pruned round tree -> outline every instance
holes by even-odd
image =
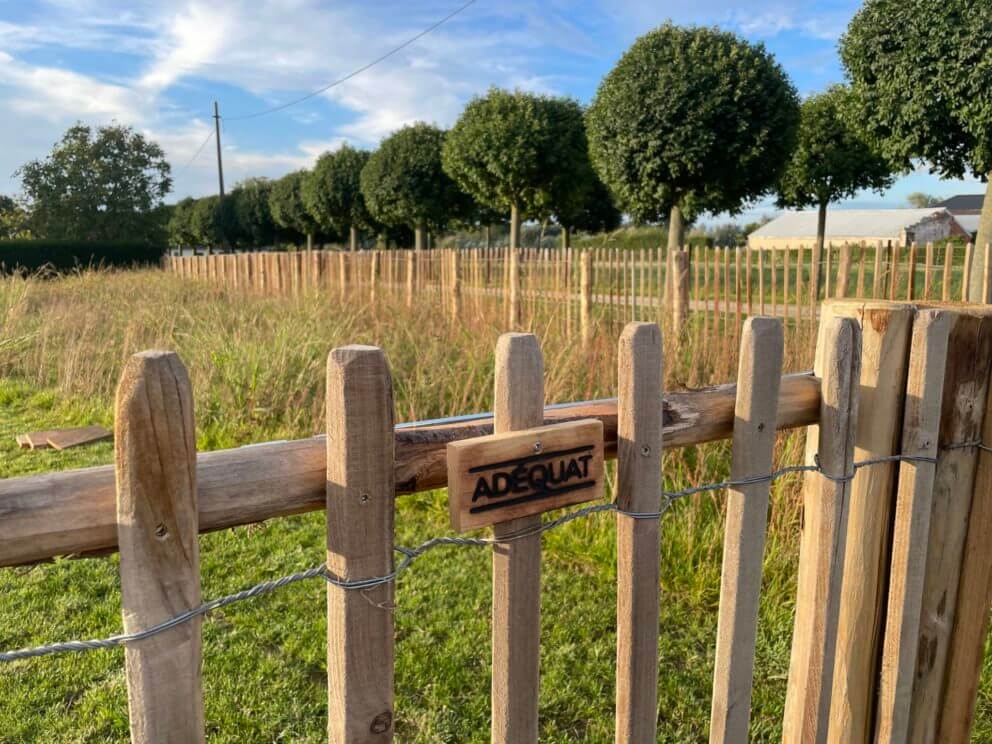
[[[378,148],[369,158],[361,174],[361,191],[369,212],[373,218],[387,226],[407,225],[414,230],[416,249],[425,248],[425,237],[428,230],[439,231],[468,207],[468,200],[442,168],[441,154],[445,139],[445,132],[437,127],[424,123],[416,123],[402,128],[383,140]]]
[[[796,208],[816,207],[818,211],[816,243],[814,247],[814,271],[813,284],[818,294],[820,285],[819,264],[824,243],[827,209],[831,202],[854,196],[858,191],[868,189],[882,191],[893,183],[893,165],[862,137],[853,121],[849,89],[837,85],[820,94],[808,97],[802,104],[796,145],[778,184],[778,206]]]
[[[302,186],[302,197],[307,210],[324,231],[348,235],[350,251],[357,250],[358,231],[374,227],[361,191],[361,174],[371,155],[370,151],[355,149],[346,144],[337,150],[321,155]]]
[[[257,177],[247,179],[236,185],[227,198],[232,200],[234,213],[241,247],[256,249],[274,244],[279,236],[279,229],[272,216],[269,203],[273,182],[265,178]]]
[[[269,204],[273,220],[279,226],[300,237],[305,237],[308,249],[312,248],[313,237],[319,227],[306,208],[302,198],[302,187],[307,175],[307,170],[299,170],[288,174],[273,183],[269,196]]]
[[[731,33],[712,28],[681,28],[667,23],[636,40],[601,83],[588,112],[587,125],[592,161],[602,179],[618,199],[619,205],[637,221],[656,222],[669,219],[669,248],[681,245],[684,222],[700,212],[739,212],[743,205],[773,189],[791,151],[799,118],[798,94],[786,74],[762,45],[748,42]]]
[[[988,181],[977,239],[979,247],[992,241],[992,47],[992,4],[986,0],[866,0],[851,22],[840,44],[841,57],[850,79],[860,125],[890,160],[908,166],[914,159],[922,160],[943,177],[959,178],[969,173]],[[983,250],[975,250],[968,300],[986,302],[992,298],[981,296],[985,271]]]
[[[622,214],[615,204],[613,196],[602,181],[590,167],[587,173],[587,180],[582,190],[558,203],[554,211],[555,219],[561,227],[562,247],[567,249],[570,245],[571,231],[576,230],[591,232],[609,232],[618,228],[622,221]]]
[[[444,150],[444,167],[462,189],[482,205],[510,214],[510,247],[518,247],[521,221],[526,217],[543,218],[552,214],[554,197],[564,198],[570,189],[579,188],[582,163],[588,156],[582,109],[575,100],[493,88],[485,95],[469,102],[458,121],[449,133]]]

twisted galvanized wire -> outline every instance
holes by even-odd
[[[329,572],[324,564],[274,580],[262,582],[242,591],[209,601],[148,628],[130,633],[124,633],[101,639],[70,641],[0,653],[0,663],[69,652],[111,648],[146,639],[220,608],[267,594],[300,581],[321,577],[329,584],[342,589],[364,591],[392,582],[418,558],[431,550],[444,546],[467,547],[486,547],[525,539],[557,528],[580,518],[602,512],[615,512],[634,519],[661,519],[675,501],[693,495],[762,483],[770,483],[788,475],[811,472],[817,472],[834,482],[849,482],[859,469],[877,464],[901,462],[937,463],[938,457],[918,455],[897,455],[881,456],[855,462],[850,473],[835,475],[824,471],[817,454],[812,465],[785,466],[767,474],[734,479],[691,487],[683,490],[662,492],[661,507],[658,511],[634,512],[621,509],[616,502],[587,506],[526,529],[496,538],[445,536],[431,538],[412,548],[399,546],[394,549],[404,556],[391,572],[381,576],[350,580],[341,579]],[[943,447],[947,450],[974,448],[990,453],[992,449],[980,441],[972,441]]]

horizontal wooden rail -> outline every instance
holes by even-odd
[[[110,465],[0,480],[0,567],[39,563],[60,556],[80,557],[117,551],[117,535],[114,467]],[[197,454],[197,484],[200,532],[207,532],[325,508],[326,458],[324,435],[307,439],[267,443]],[[449,442],[493,433],[491,417],[461,422],[397,427],[395,453],[396,492],[403,495],[446,486],[446,446]],[[733,430],[736,384],[727,384],[664,396],[664,447],[688,446],[730,437]],[[786,429],[814,424],[819,416],[820,381],[809,372],[783,376],[780,393],[778,429]],[[550,407],[545,412],[546,424],[592,417],[603,421],[608,458],[616,456],[617,400],[608,400]]]

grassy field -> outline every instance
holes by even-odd
[[[347,343],[373,343],[385,348],[393,370],[398,420],[412,420],[491,408],[493,348],[500,331],[498,308],[467,302],[464,319],[450,323],[441,307],[425,306],[412,313],[388,296],[372,307],[359,295],[342,304],[334,294],[265,299],[148,272],[86,275],[47,282],[0,279],[0,478],[112,462],[109,443],[62,452],[16,450],[14,433],[60,425],[111,423],[115,381],[128,355],[145,348],[172,348],[191,370],[200,450],[309,435],[322,430],[324,362],[329,349]],[[211,741],[326,741],[325,590],[317,580],[213,613],[204,622],[204,679],[208,735]],[[427,554],[397,582],[397,740],[404,742],[487,742],[488,725],[490,561],[485,549],[453,549]],[[615,545],[611,517],[599,514],[545,535],[540,711],[542,742],[612,742],[615,641]],[[680,502],[663,521],[659,742],[703,741],[707,736],[722,540],[722,498],[717,494]],[[127,705],[122,650],[44,658],[0,666],[0,741],[127,742]],[[121,629],[117,558],[110,557],[0,570],[0,649],[109,635]],[[798,478],[776,482],[765,562],[752,721],[753,741],[778,741],[787,678],[799,529]],[[201,537],[203,596],[209,598],[321,563],[324,557],[324,516],[319,512]],[[594,398],[615,393],[616,328],[601,327],[592,348],[582,352],[558,311],[540,310],[533,322],[545,352],[548,402]],[[720,443],[665,453],[666,488],[678,488],[727,476],[729,447]],[[449,531],[444,491],[399,500],[396,541],[406,546]],[[729,379],[734,361],[668,348],[666,372],[669,386]],[[992,690],[985,674],[975,741],[992,740]],[[789,333],[787,369],[809,367],[809,338]],[[776,462],[793,464],[802,458],[802,432],[779,437]]]

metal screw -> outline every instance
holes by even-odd
[[[641,455],[645,457],[649,456],[651,453],[651,449],[650,447],[645,445],[646,446],[642,446],[641,451]]]
[[[763,432],[766,425],[762,422],[757,425],[757,431],[759,432]]]
[[[540,453],[542,449],[542,446],[540,441],[536,441],[534,445],[534,450],[536,453]]]
[[[370,498],[369,494],[363,492],[360,496],[360,500],[363,504],[369,502]]]

